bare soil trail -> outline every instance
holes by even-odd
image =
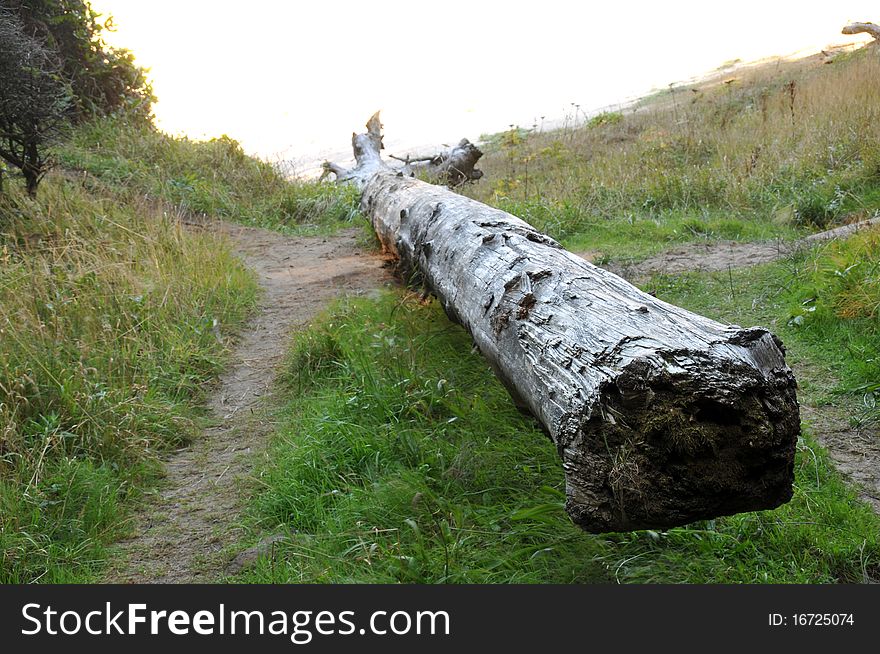
[[[304,326],[333,299],[341,294],[362,294],[381,287],[391,276],[382,268],[383,259],[357,245],[358,229],[350,229],[328,237],[287,237],[272,231],[212,222],[203,227],[223,230],[247,265],[256,272],[264,292],[258,312],[242,332],[232,352],[230,363],[207,403],[210,425],[194,443],[170,455],[165,462],[166,477],[153,498],[148,498],[144,511],[136,517],[132,537],[119,543],[120,554],[104,580],[115,583],[194,583],[215,581],[227,567],[231,554],[228,549],[241,537],[239,520],[245,496],[241,488],[266,444],[272,428],[265,415],[263,398],[270,393],[275,372],[293,331]]]
[[[798,249],[826,241],[847,236],[861,229],[880,225],[880,216],[810,235],[800,240],[743,242],[718,240],[690,243],[666,250],[644,260],[634,263],[613,263],[606,268],[628,279],[636,279],[656,273],[674,274],[691,271],[711,272],[742,268],[771,262],[795,253]],[[585,252],[580,255],[591,261],[597,256],[598,252]]]
[[[876,513],[880,514],[880,431],[875,427],[860,425],[851,421],[852,407],[840,406],[801,404],[801,419],[810,425],[812,432],[826,449],[835,465],[857,488],[861,499],[870,504]],[[796,376],[799,371],[795,368]]]

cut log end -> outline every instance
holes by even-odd
[[[775,508],[791,499],[796,445],[800,424],[793,374],[785,365],[775,338],[762,330],[744,330],[751,336],[764,332],[746,345],[729,345],[740,350],[743,363],[719,367],[699,353],[678,352],[658,365],[656,359],[632,361],[614,380],[605,383],[589,417],[569,441],[562,434],[557,440],[566,475],[567,498],[566,509],[576,524],[593,533],[651,528],[664,528],[741,512]]]

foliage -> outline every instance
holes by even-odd
[[[130,116],[149,117],[154,98],[144,70],[135,64],[133,55],[129,51],[109,46],[103,39],[103,32],[112,30],[112,17],[101,20],[102,16],[96,12],[86,0],[4,0],[4,4],[19,16],[27,33],[45,42],[48,48],[55,51],[60,59],[63,76],[69,81],[73,91],[76,113],[83,118],[93,114],[107,115],[125,111]]]
[[[530,130],[517,126],[511,125],[509,130],[501,132],[489,134],[481,134],[479,138],[479,142],[482,149],[486,151],[497,151],[504,148],[510,148],[519,145],[528,137]]]
[[[818,247],[816,251],[799,263],[797,281],[792,283],[787,298],[787,325],[798,332],[800,337],[814,343],[835,348],[845,353],[846,376],[840,390],[861,396],[863,407],[859,420],[880,425],[880,283],[880,227],[861,231],[845,241],[831,243]]]
[[[592,117],[587,121],[586,126],[589,128],[595,128],[607,125],[615,125],[623,121],[623,114],[619,112],[602,112]]]
[[[20,170],[25,178],[28,193],[35,196],[39,182],[48,170],[50,163],[47,147],[56,136],[66,116],[69,103],[68,87],[61,79],[57,63],[52,55],[35,39],[25,35],[21,22],[12,14],[0,8],[0,43],[4,44],[0,52],[0,157]]]

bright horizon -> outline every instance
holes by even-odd
[[[110,43],[131,49],[140,65],[147,67],[159,100],[154,109],[158,126],[169,133],[200,139],[226,134],[240,141],[247,152],[269,160],[294,159],[301,171],[327,156],[348,156],[350,134],[381,108],[389,153],[423,145],[451,142],[534,122],[561,120],[576,102],[584,112],[619,103],[673,83],[705,74],[732,60],[752,61],[868,39],[840,35],[840,29],[850,21],[880,21],[880,4],[866,0],[779,2],[742,0],[735,13],[706,2],[630,2],[597,6],[568,2],[465,2],[458,0],[429,4],[384,0],[369,2],[299,3],[252,0],[242,16],[239,1],[94,0],[94,9],[115,17],[116,33],[106,35]]]

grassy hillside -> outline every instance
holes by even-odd
[[[250,519],[250,543],[271,532],[291,537],[239,581],[524,582],[860,582],[880,579],[880,521],[833,467],[819,442],[822,424],[808,424],[797,451],[795,499],[779,510],[738,515],[676,529],[590,536],[573,527],[563,509],[563,478],[554,450],[532,420],[519,414],[461,329],[448,322],[438,306],[401,291],[340,303],[299,338],[284,367],[279,425]],[[201,399],[221,366],[230,337],[255,305],[257,286],[220,236],[182,229],[178,217],[204,214],[292,233],[321,233],[349,224],[356,214],[354,192],[329,185],[286,181],[270,166],[247,157],[228,137],[203,143],[168,137],[141,123],[117,116],[80,125],[55,152],[61,167],[45,181],[35,202],[7,179],[0,206],[0,582],[94,580],[105,562],[105,546],[125,532],[128,513],[159,476],[158,457],[198,433]],[[590,249],[602,261],[632,261],[684,242],[786,238],[875,214],[880,208],[880,137],[876,58],[858,51],[826,65],[813,60],[745,70],[711,85],[658,94],[633,113],[603,115],[580,127],[545,133],[518,130],[494,136],[485,161],[486,179],[465,192],[523,217],[575,249]],[[802,402],[846,412],[865,437],[876,437],[880,368],[880,229],[840,242],[812,246],[778,263],[723,273],[659,274],[639,282],[659,297],[723,321],[768,325],[784,339],[798,372]]]
[[[644,101],[634,113],[597,115],[584,126],[546,133],[516,129],[492,137],[482,164],[488,182],[470,187],[465,193],[513,212],[574,248],[596,250],[613,259],[638,258],[674,243],[716,238],[743,240],[787,237],[871,214],[880,208],[880,91],[875,82],[880,71],[880,60],[872,48],[838,56],[829,66],[817,58],[745,68],[707,84],[665,91]]]
[[[313,231],[329,229],[352,218],[351,198],[329,186],[287,183],[272,167],[245,156],[236,142],[225,138],[205,143],[169,138],[140,121],[107,118],[77,127],[56,152],[61,166],[43,182],[37,201],[27,198],[10,177],[0,197],[0,553],[0,582],[89,581],[103,565],[104,546],[125,532],[127,513],[160,471],[156,461],[163,451],[179,447],[197,433],[201,401],[207,385],[221,368],[230,337],[254,306],[258,289],[253,275],[233,256],[228,241],[209,232],[184,230],[178,218],[201,213],[289,230]]]
[[[99,120],[78,128],[59,151],[59,159],[64,168],[81,171],[110,188],[148,199],[162,201],[186,213],[209,216],[278,230],[287,233],[320,233],[349,224],[358,213],[355,191],[331,183],[293,182],[283,177],[274,166],[246,155],[237,142],[225,136],[205,142],[171,137],[143,123],[119,117]]]
[[[531,420],[519,415],[462,330],[450,324],[437,305],[400,292],[378,299],[342,303],[299,340],[287,364],[288,404],[279,410],[279,428],[253,514],[252,541],[269,532],[289,535],[273,557],[239,578],[243,581],[564,582],[862,582],[880,579],[880,520],[838,473],[818,441],[823,425],[807,423],[797,451],[795,497],[775,511],[742,514],[668,530],[589,536],[576,529],[563,511],[563,476],[553,448]],[[516,130],[493,137],[484,165],[487,181],[467,188],[465,193],[519,215],[574,248],[596,251],[600,261],[636,260],[682,242],[791,238],[842,222],[875,215],[880,207],[880,98],[874,80],[880,70],[878,58],[862,50],[825,65],[815,59],[743,70],[730,81],[660,94],[633,113],[604,115],[580,127],[542,134]],[[640,282],[659,297],[723,321],[768,325],[783,338],[799,376],[801,402],[813,406],[836,405],[867,438],[876,438],[880,342],[880,232],[874,228],[848,240],[806,248],[779,262],[739,271],[654,276]]]

